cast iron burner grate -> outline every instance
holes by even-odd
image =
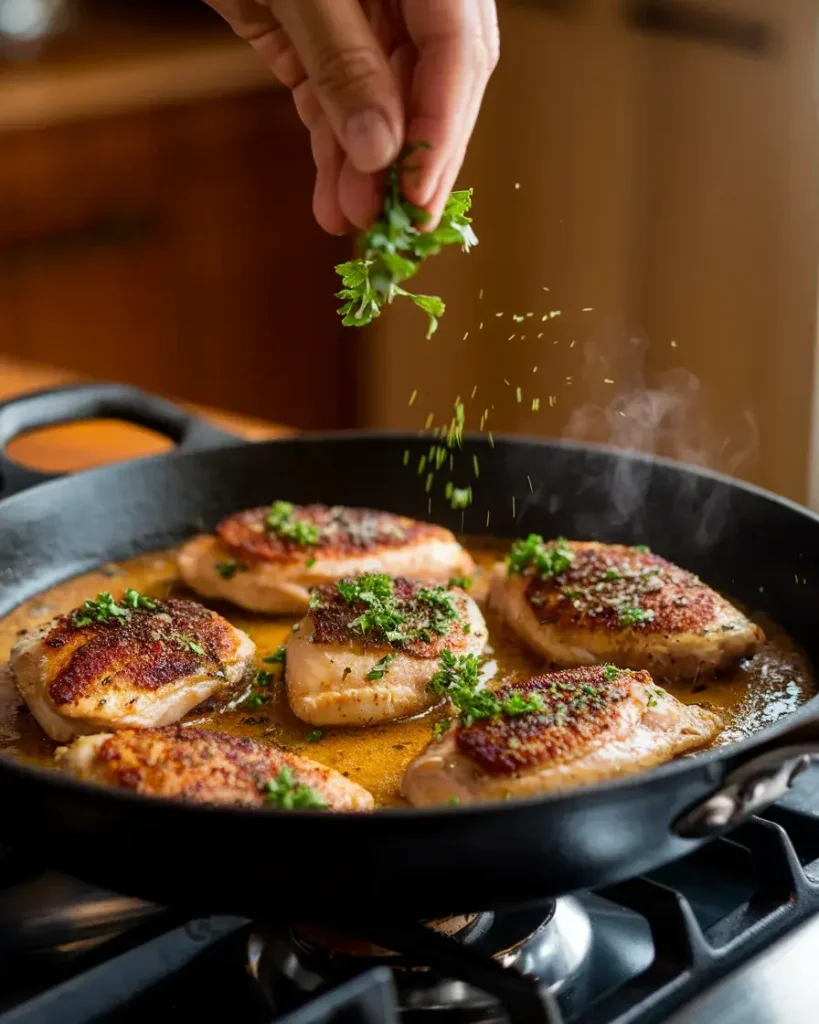
[[[255,926],[237,917],[190,918],[44,875],[34,877],[9,853],[0,862],[0,1024],[86,1024],[90,1021],[130,1024],[173,1016],[183,1020],[294,1024],[394,1024],[424,1019],[502,1024],[657,1024],[819,911],[819,819],[781,804],[686,858],[650,875],[572,899],[575,941],[585,919],[592,923],[574,958],[544,961],[536,968],[541,978],[520,974],[514,955],[493,959],[490,953],[526,947],[540,953],[534,937],[548,935],[554,904],[506,910],[479,916],[458,941],[412,923],[359,920],[345,930],[400,954],[400,971],[384,965],[384,957],[364,957],[353,969],[336,959],[328,972],[326,958],[308,942],[294,942],[316,982],[306,990],[282,968],[282,951],[294,951],[293,931],[283,922]],[[407,1013],[405,971],[423,973],[422,990],[450,980],[453,992],[484,994],[459,1006],[432,1006],[448,1015]]]

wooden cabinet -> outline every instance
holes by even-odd
[[[334,264],[347,257],[348,242],[326,236],[314,223],[311,212],[312,170],[308,137],[294,115],[289,94],[275,87],[223,98],[211,98],[119,115],[0,134],[0,351],[154,389],[179,397],[305,427],[351,426],[355,416],[355,363],[336,315]]]

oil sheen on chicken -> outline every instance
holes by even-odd
[[[371,607],[366,600],[347,601],[335,583],[315,590],[311,608],[287,644],[287,697],[295,715],[315,725],[366,726],[424,712],[440,699],[427,689],[444,649],[458,654],[481,653],[487,641],[487,628],[477,604],[459,587],[445,587],[400,577],[394,580],[381,576],[379,585],[387,587],[402,620],[391,643],[380,628],[366,628],[366,616]],[[357,578],[366,598],[367,592],[366,576]]]
[[[198,536],[183,546],[179,556],[179,570],[185,582],[202,596],[224,599],[249,610],[272,614],[301,613],[307,609],[311,587],[361,573],[375,572],[418,577],[445,583],[453,575],[471,575],[475,563],[447,529],[401,516],[365,509],[318,505],[296,506],[277,501],[274,506],[251,509],[234,514],[218,524],[215,535]]]
[[[57,766],[81,780],[127,789],[146,795],[215,804],[230,804],[248,806],[285,806],[288,795],[294,808],[324,808],[336,811],[367,811],[373,808],[373,798],[367,790],[335,771],[304,757],[249,739],[196,728],[176,725],[158,729],[122,730],[116,733],[80,737],[68,747],[57,748]],[[271,805],[271,784],[281,798]],[[306,787],[311,798],[305,802],[301,787]]]
[[[541,547],[540,569],[536,557],[528,566],[515,559],[494,566],[490,584],[490,604],[525,644],[558,667],[612,663],[624,668],[646,669],[659,679],[687,679],[718,670],[758,650],[765,638],[761,629],[697,577],[643,548],[598,543],[554,541]]]
[[[466,727],[459,721],[410,763],[403,779],[402,792],[416,806],[451,803],[463,804],[534,795],[609,780],[669,761],[676,756],[709,744],[723,727],[718,715],[701,707],[685,705],[653,682],[648,672],[620,670],[608,665],[553,672],[497,691],[499,700],[515,692],[527,697],[538,694],[543,710],[476,721]]]
[[[129,608],[102,621],[86,621],[81,609],[51,621],[21,638],[12,650],[10,664],[19,693],[40,725],[51,738],[63,743],[78,735],[120,728],[162,726],[177,721],[203,700],[240,681],[253,658],[255,646],[248,636],[215,613],[191,600],[151,601],[152,608]]]

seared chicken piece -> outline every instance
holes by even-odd
[[[561,540],[545,544],[535,535],[514,545],[508,561],[493,568],[490,586],[490,604],[526,644],[556,666],[565,667],[610,662],[624,668],[647,669],[657,678],[684,679],[720,669],[745,656],[753,655],[765,640],[763,631],[699,578],[645,549],[592,542],[568,542]]]
[[[253,740],[197,728],[175,725],[159,729],[122,730],[116,733],[81,737],[68,747],[59,748],[56,755],[59,767],[82,780],[129,789],[141,794],[214,804],[278,807],[288,809],[319,809],[365,811],[373,808],[373,798],[367,790],[338,773],[311,760]]]
[[[190,600],[155,601],[128,590],[123,604],[118,604],[108,594],[23,636],[12,650],[10,662],[20,694],[43,729],[53,739],[64,743],[77,735],[122,728],[161,726],[172,723],[211,695],[240,681],[252,660],[256,647],[249,638],[219,615]]]
[[[427,689],[444,649],[458,654],[481,653],[487,641],[486,625],[478,606],[464,591],[375,573],[322,586],[314,592],[310,609],[288,641],[286,674],[288,697],[293,713],[313,725],[365,726],[419,713],[441,699]]]
[[[472,574],[475,563],[447,529],[380,511],[324,505],[293,506],[285,502],[275,502],[272,507],[250,509],[230,516],[218,525],[215,536],[199,536],[184,545],[179,555],[179,570],[186,584],[203,596],[224,599],[249,610],[274,614],[299,613],[306,611],[311,587],[361,573],[380,572],[446,582],[452,577]]]
[[[665,762],[685,752],[705,746],[719,734],[722,724],[716,714],[696,706],[687,706],[653,683],[649,673],[619,670],[609,665],[566,670],[537,677],[519,686],[506,686],[495,692],[499,700],[518,694],[529,701],[537,694],[542,709],[475,721],[467,727],[457,723],[409,764],[402,785],[403,795],[416,806],[457,802],[468,803],[530,795],[613,779]]]

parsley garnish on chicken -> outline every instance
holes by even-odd
[[[431,692],[447,697],[461,715],[461,724],[467,727],[477,720],[496,718],[502,715],[515,716],[543,710],[545,705],[539,694],[525,695],[513,690],[500,700],[492,691],[482,688],[479,673],[479,657],[474,654],[457,656],[446,650],[441,653],[439,669],[433,676],[428,688]]]
[[[525,573],[528,569],[534,569],[541,578],[546,579],[564,572],[574,560],[574,553],[567,545],[567,541],[562,538],[546,543],[540,535],[531,534],[524,540],[516,540],[513,544],[507,560],[508,575]]]
[[[88,599],[83,603],[82,607],[73,613],[72,623],[75,628],[79,629],[95,623],[116,622],[122,622],[128,618],[131,610],[141,610],[152,611],[157,609],[157,602],[129,587],[122,598],[122,604],[118,604],[110,592],[101,592],[95,600]]]
[[[383,209],[380,219],[367,231],[361,234],[359,242],[361,257],[336,266],[336,271],[342,278],[343,288],[336,294],[344,303],[338,310],[344,325],[359,327],[371,323],[396,296],[407,297],[429,316],[428,337],[437,329],[438,321],[445,311],[445,304],[439,296],[419,294],[405,290],[400,284],[415,275],[428,257],[437,254],[447,245],[458,244],[465,253],[478,242],[468,215],[471,205],[472,190],[455,191],[449,196],[438,227],[428,232],[418,229],[430,218],[426,211],[410,203],[400,192],[400,175],[407,168],[404,162],[411,150],[407,149],[389,171]]]

